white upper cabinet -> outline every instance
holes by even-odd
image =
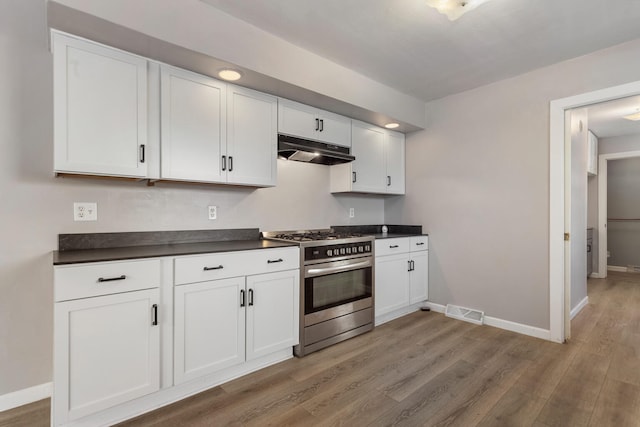
[[[277,179],[277,126],[278,102],[277,98],[263,93],[235,86],[229,84],[227,95],[227,113],[228,125],[227,130],[228,182],[236,184],[262,186],[275,186]]]
[[[352,162],[331,166],[331,193],[352,192],[388,194],[405,194],[405,140],[403,134],[386,130],[376,126],[353,120],[352,125],[352,147],[351,154],[355,156],[356,160]]]
[[[352,191],[366,192],[384,192],[386,188],[385,175],[385,135],[383,130],[374,126],[354,122],[352,128],[352,153],[357,159],[348,165],[352,167],[351,188]]]
[[[52,41],[54,56],[54,171],[61,173],[72,173],[132,177],[147,177],[147,165],[144,152],[147,144],[147,60],[131,54],[53,32]]]
[[[173,67],[163,66],[161,72],[161,179],[182,180],[217,183],[226,181],[226,85],[216,80]]]
[[[230,85],[198,74],[164,65],[161,72],[161,179],[260,186],[272,186],[276,184],[277,150],[277,98],[259,92]]]
[[[285,99],[280,98],[278,104],[278,132],[292,136],[320,141],[331,144],[349,147],[351,144],[351,119],[342,116]]]
[[[396,132],[386,131],[385,155],[386,159],[386,170],[387,174],[386,181],[386,192],[392,194],[405,194],[405,138],[404,134]]]

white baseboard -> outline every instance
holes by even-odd
[[[374,323],[375,326],[379,326],[390,321],[404,316],[417,311],[426,303],[420,302],[394,311],[392,312],[377,316],[376,317]]]
[[[578,303],[570,312],[570,319],[573,319],[588,303],[588,296],[584,296],[586,297]]]
[[[627,267],[617,266],[608,265],[607,268],[608,271],[625,272],[629,271],[628,270]]]
[[[490,326],[499,328],[545,340],[551,341],[551,335],[550,330],[540,328],[522,324],[485,315],[484,320],[484,324]],[[426,303],[434,312],[444,313],[447,306],[431,302]]]
[[[52,391],[52,383],[50,382],[9,393],[0,396],[0,412],[4,411],[51,397]]]

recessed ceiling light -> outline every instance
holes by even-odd
[[[436,9],[441,13],[447,16],[451,22],[457,19],[467,12],[490,0],[426,0],[427,5]]]
[[[385,128],[392,129],[398,128],[399,126],[399,124],[397,123],[387,123],[386,125],[385,123]]]
[[[231,69],[223,69],[218,72],[218,76],[223,79],[229,81],[234,81],[239,80],[242,76],[241,72],[237,70]]]
[[[640,119],[640,111],[637,112],[629,115],[623,116],[624,119],[635,121],[639,121]]]

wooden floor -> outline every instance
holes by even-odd
[[[447,318],[440,314],[419,312],[386,324],[369,333],[300,359],[289,360],[129,421],[120,426],[284,426],[289,425],[312,426],[416,425],[461,426],[640,426],[640,274],[611,273],[607,280],[591,279],[588,286],[590,304],[572,321],[573,337],[568,344],[560,345],[485,326],[478,326]],[[0,414],[0,426],[47,426],[49,404],[46,400]]]

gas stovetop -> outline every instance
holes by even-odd
[[[350,244],[360,242],[368,242],[373,241],[373,237],[356,233],[342,232],[338,232],[332,229],[320,229],[316,230],[280,231],[261,232],[263,239],[284,241],[298,243],[302,246],[306,247],[311,246],[338,245]]]
[[[338,240],[363,237],[363,234],[351,233],[342,233],[330,229],[326,230],[314,230],[296,231],[274,232],[269,232],[263,233],[264,238],[292,241],[298,241],[302,242],[309,241]]]

